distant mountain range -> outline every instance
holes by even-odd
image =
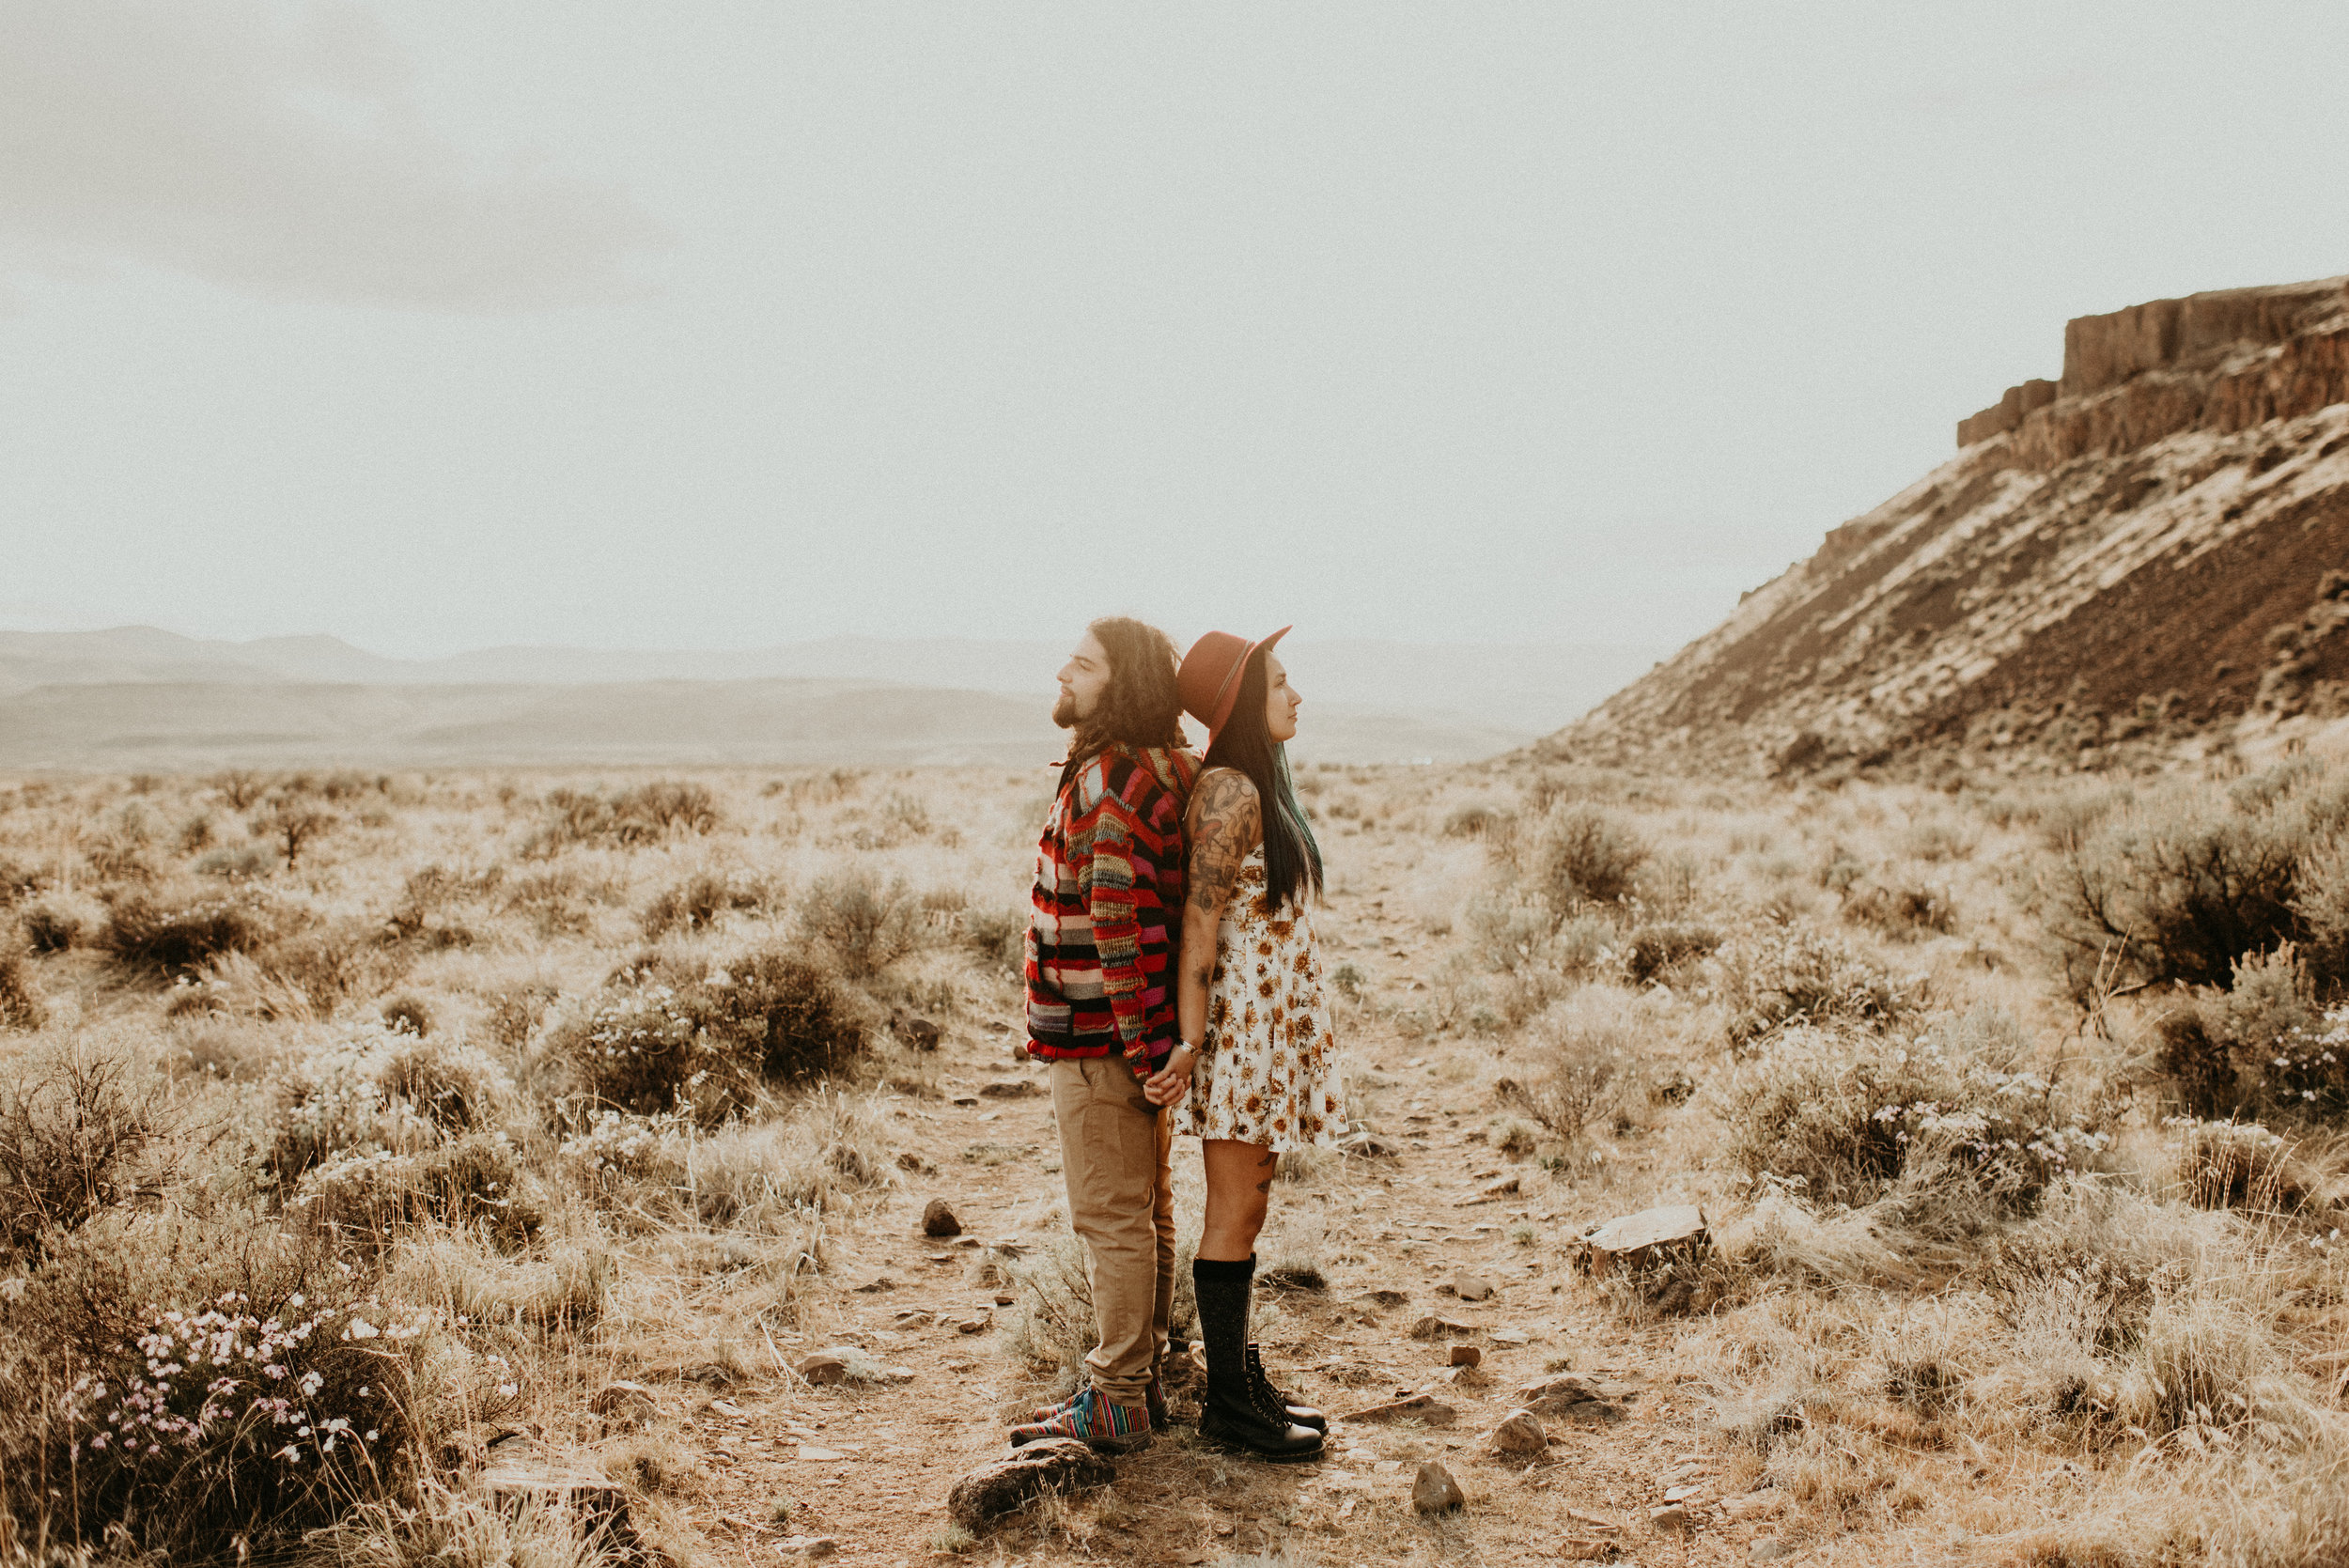
[[[418,766],[708,763],[860,766],[1050,761],[1060,741],[1045,711],[1066,648],[1040,642],[839,638],[742,651],[675,652],[513,646],[428,660],[387,659],[326,635],[206,642],[143,626],[94,631],[0,631],[0,768],[114,768],[351,765]],[[1349,762],[1459,761],[1498,753],[1559,727],[1653,664],[1662,650],[1602,644],[1460,645],[1293,639],[1283,649],[1308,706],[1300,758]]]

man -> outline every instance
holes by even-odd
[[[1174,1281],[1174,1231],[1170,1158],[1172,1122],[1159,1104],[1180,1091],[1144,1088],[1178,1042],[1174,984],[1183,896],[1182,821],[1198,762],[1183,746],[1174,646],[1163,632],[1133,619],[1095,620],[1061,672],[1054,721],[1071,735],[1053,811],[1041,837],[1025,956],[1029,1052],[1048,1062],[1072,1225],[1085,1245],[1098,1343],[1086,1357],[1087,1385],[1012,1431],[1013,1446],[1049,1436],[1074,1436],[1110,1452],[1141,1447],[1166,1420],[1158,1365],[1166,1349]]]

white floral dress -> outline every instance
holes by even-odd
[[[1220,924],[1204,1044],[1190,1094],[1179,1109],[1175,1130],[1206,1139],[1237,1140],[1279,1152],[1308,1145],[1334,1145],[1346,1128],[1343,1091],[1317,942],[1309,911],[1291,905],[1268,908],[1265,862],[1260,845],[1243,862]]]

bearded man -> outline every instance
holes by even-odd
[[[1085,1246],[1098,1343],[1085,1358],[1087,1381],[1064,1403],[1036,1412],[1010,1435],[1014,1447],[1047,1436],[1073,1436],[1112,1453],[1142,1447],[1166,1421],[1159,1363],[1166,1352],[1174,1283],[1175,1241],[1170,1159],[1173,1117],[1159,1113],[1182,1090],[1149,1085],[1179,1040],[1174,986],[1183,904],[1183,816],[1199,764],[1184,745],[1175,647],[1164,632],[1134,619],[1109,616],[1092,623],[1061,673],[1054,722],[1071,733],[1055,803],[1039,843],[1024,966],[1029,1053],[1048,1062],[1072,1226]]]

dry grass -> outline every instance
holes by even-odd
[[[891,1346],[871,1327],[916,1309],[983,1313],[941,1339],[1006,1406],[1067,1386],[1091,1338],[1082,1271],[1035,1098],[979,1096],[978,1080],[1009,1079],[1019,903],[1044,790],[1033,776],[808,773],[675,777],[359,776],[28,781],[0,789],[0,1547],[208,1556],[292,1550],[367,1568],[437,1560],[583,1563],[601,1551],[558,1522],[483,1508],[463,1456],[486,1427],[522,1425],[624,1481],[651,1535],[692,1553],[732,1471],[708,1447],[713,1392],[772,1385],[798,1347],[843,1334],[874,1376],[795,1411],[851,1427],[886,1408]],[[1361,1295],[1462,1244],[1489,1249],[1524,1315],[1558,1314],[1557,1360],[1611,1344],[1667,1389],[1627,1434],[1592,1435],[1598,1474],[1631,1473],[1634,1441],[1706,1452],[1724,1492],[1766,1483],[1786,1500],[1781,1534],[2020,1562],[2318,1564],[2342,1551],[2341,1210],[2349,1200],[2349,1021],[2337,998],[2341,775],[2304,762],[2287,775],[2113,790],[2092,780],[1750,788],[1520,763],[1305,774],[1329,856],[1353,1144],[1283,1161],[1255,1331],[1283,1368],[1326,1367],[1322,1401],[1419,1377],[1399,1311]],[[374,1422],[380,1458],[293,1474],[231,1423],[183,1448],[57,1468],[97,1436],[75,1382],[171,1311],[188,1316],[369,1313],[413,1334],[319,1366],[321,1396]],[[1580,1225],[1662,1201],[1703,1203],[1714,1244],[1654,1290],[1610,1291],[1557,1266]],[[1437,1529],[1372,1511],[1396,1560],[1550,1551],[1559,1493],[1493,1471],[1468,1516]],[[1147,1552],[1174,1541],[1143,1483],[1039,1509],[994,1545],[1044,1558]],[[982,1200],[1029,1248],[874,1261],[932,1190]],[[1231,1549],[1267,1561],[1359,1559],[1319,1494],[1251,1507]],[[2192,948],[2188,868],[2219,854],[2264,871],[2225,917],[2263,937],[2247,953]],[[606,1433],[584,1410],[611,1377],[655,1381],[665,1411],[651,1430]],[[1210,1500],[1246,1479],[1171,1438],[1151,1463]],[[2092,916],[2145,926],[2084,986]],[[1408,1430],[1376,1439],[1406,1460],[1444,1452],[1440,1435]],[[1183,1230],[1195,1231],[1196,1174],[1184,1170]],[[158,1487],[166,1462],[205,1483]]]

